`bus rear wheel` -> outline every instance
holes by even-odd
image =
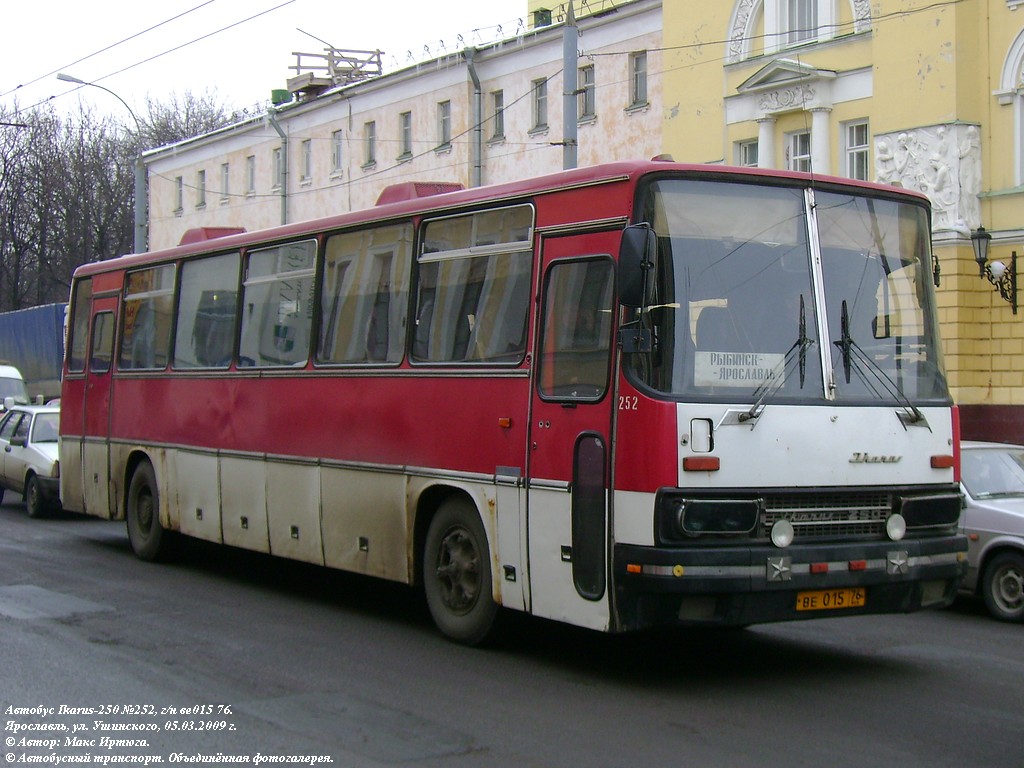
[[[126,510],[127,527],[130,544],[136,556],[145,561],[156,561],[166,553],[168,535],[159,520],[159,498],[155,475],[152,466],[147,462],[141,462],[134,471],[129,485]]]
[[[487,639],[493,629],[498,609],[492,597],[490,558],[485,531],[473,505],[466,498],[452,498],[442,504],[430,524],[426,537],[423,561],[423,581],[428,606],[435,624],[450,639],[468,645],[477,645]]]

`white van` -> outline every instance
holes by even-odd
[[[11,398],[13,403],[20,404],[28,404],[30,401],[25,383],[21,373],[16,367],[0,364],[0,412],[4,412],[7,408],[8,398]]]

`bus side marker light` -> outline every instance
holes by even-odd
[[[505,429],[511,428],[512,424],[512,419],[509,417],[499,417],[498,422],[499,427]]]
[[[933,455],[930,459],[930,464],[933,469],[948,469],[954,467],[954,457],[951,455]]]
[[[683,471],[718,471],[720,468],[720,458],[713,456],[691,456],[683,458]]]

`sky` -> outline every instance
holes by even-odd
[[[385,73],[470,45],[491,43],[525,30],[528,0],[442,0],[438,4],[417,0],[372,0],[358,3],[335,0],[165,0],[155,4],[133,0],[47,0],[40,5],[30,2],[4,2],[3,40],[0,46],[0,107],[10,114],[15,107],[26,110],[50,100],[59,112],[76,112],[79,99],[112,116],[125,107],[101,89],[57,81],[58,71],[108,88],[141,115],[147,98],[160,102],[175,94],[211,95],[231,110],[264,106],[273,89],[284,89],[296,61],[295,52],[321,54],[328,45],[344,50],[382,50]]]

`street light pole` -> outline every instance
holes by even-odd
[[[143,133],[141,123],[133,110],[119,94],[100,84],[86,81],[65,73],[58,73],[56,77],[61,81],[98,88],[112,95],[122,103],[135,122],[139,144],[139,152],[135,158],[134,171],[134,252],[141,253],[148,250],[147,183],[147,175],[141,152]]]

